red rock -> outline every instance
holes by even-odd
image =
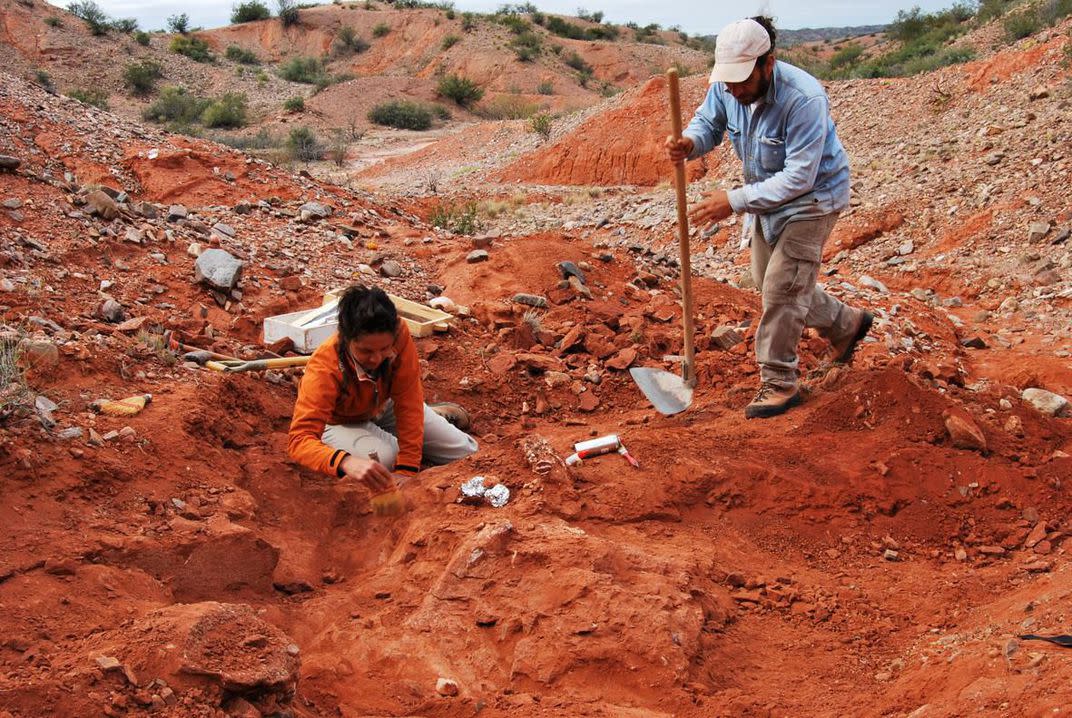
[[[140,330],[149,318],[143,316],[129,319],[121,323],[116,327],[117,331],[124,333],[134,333]]]
[[[488,367],[491,372],[497,375],[504,375],[514,368],[517,364],[517,360],[513,354],[507,353],[500,353],[492,357],[488,362]]]
[[[299,291],[302,287],[302,281],[300,277],[296,275],[290,275],[292,276],[287,276],[280,279],[279,284],[281,288],[287,291]]]
[[[584,325],[575,325],[562,339],[558,346],[558,353],[560,356],[571,351],[577,350],[581,348],[586,335],[586,329]]]
[[[1030,549],[1034,547],[1046,538],[1047,529],[1045,521],[1039,521],[1034,527],[1028,535],[1024,542],[1024,547]]]
[[[520,353],[516,355],[516,360],[530,370],[538,372],[547,372],[552,371],[563,372],[566,368],[562,361],[558,358],[546,355],[529,353]]]
[[[610,369],[621,371],[628,369],[631,364],[637,359],[637,351],[633,348],[626,348],[619,352],[611,359],[606,362],[606,367]]]
[[[580,394],[578,407],[580,411],[589,412],[594,411],[600,404],[599,399],[592,390],[588,390]]]
[[[958,448],[983,452],[987,452],[987,440],[978,425],[964,412],[956,410],[947,413],[945,420],[945,425],[954,446]]]

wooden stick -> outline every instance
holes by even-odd
[[[693,299],[691,276],[691,261],[687,207],[685,161],[675,162],[675,182],[678,223],[679,255],[683,304],[683,323],[685,356],[682,366],[682,378],[687,386],[694,387],[696,382],[695,363]],[[677,68],[670,68],[667,72],[670,100],[670,116],[673,136],[676,141],[682,139],[682,127],[679,88],[679,76]]]

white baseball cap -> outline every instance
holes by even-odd
[[[753,19],[743,19],[730,24],[718,33],[716,40],[716,60],[710,76],[710,82],[729,82],[734,83],[746,81],[753,70],[757,59],[771,49],[771,40],[766,29]]]

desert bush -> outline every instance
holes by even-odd
[[[171,86],[162,89],[156,100],[143,112],[143,118],[148,121],[159,123],[173,123],[183,125],[188,125],[198,121],[208,105],[209,101],[188,93],[183,87]]]
[[[440,48],[444,51],[448,50],[460,41],[461,37],[457,35],[452,34],[448,34],[443,40]]]
[[[229,45],[225,52],[225,57],[229,60],[242,64],[249,65],[256,65],[260,64],[260,60],[256,53],[250,50],[241,47],[237,45]]]
[[[439,204],[433,210],[430,217],[430,222],[433,226],[451,231],[457,234],[470,235],[474,234],[482,228],[482,223],[475,203],[470,202],[459,206],[451,204]]]
[[[375,124],[403,129],[422,131],[430,128],[432,124],[432,112],[418,103],[402,100],[396,100],[379,104],[368,113],[368,119]]]
[[[182,13],[168,17],[166,23],[169,30],[174,33],[185,34],[190,30],[188,13]]]
[[[44,19],[44,23],[50,27],[57,28],[62,27],[62,21],[59,16],[50,15]]]
[[[553,119],[551,115],[547,113],[536,113],[530,119],[530,126],[531,130],[539,135],[545,140],[549,139],[552,129],[552,123]]]
[[[479,101],[484,96],[484,90],[471,80],[457,75],[452,74],[444,76],[439,80],[436,91],[438,95],[454,101],[460,106],[467,108]]]
[[[294,113],[303,112],[305,109],[305,105],[304,98],[300,96],[296,96],[287,99],[283,105],[283,109],[287,112]]]
[[[293,160],[304,161],[314,161],[322,158],[324,151],[323,145],[309,127],[301,126],[291,130],[287,139],[286,146],[289,155]]]
[[[156,81],[162,76],[162,69],[159,64],[151,60],[131,63],[126,66],[123,76],[125,86],[135,95],[142,96],[150,94],[155,90]]]
[[[276,0],[277,10],[277,14],[283,27],[290,27],[300,24],[300,12],[295,0]]]
[[[169,46],[170,51],[179,54],[183,55],[199,63],[209,63],[214,61],[214,56],[210,53],[208,44],[202,39],[192,36],[180,34],[174,37]]]
[[[278,73],[285,80],[307,84],[316,84],[325,74],[323,63],[320,59],[313,57],[296,56],[279,66]]]
[[[122,34],[132,34],[138,30],[138,20],[131,18],[125,18],[123,19],[119,19],[112,22],[112,28]]]
[[[552,15],[547,17],[544,27],[553,34],[562,37],[581,40],[588,39],[588,35],[585,29],[577,24],[571,23],[557,16]]]
[[[483,118],[491,120],[508,120],[527,119],[536,113],[540,109],[537,105],[526,101],[522,96],[510,94],[498,96],[482,104],[474,109],[475,114]]]
[[[87,89],[83,88],[76,88],[68,91],[67,96],[82,102],[99,108],[105,110],[109,110],[108,94],[105,90],[98,88]]]
[[[470,12],[464,12],[462,18],[462,28],[464,32],[469,32],[475,29],[477,21],[475,13]]]
[[[583,8],[578,8],[577,13],[577,17],[584,20],[598,24],[602,22],[604,15],[603,11],[598,11],[589,13]]]
[[[593,70],[592,66],[587,63],[576,51],[573,51],[563,59],[566,65],[582,73],[592,74]]]
[[[150,33],[140,30],[134,33],[133,38],[139,45],[145,46],[149,46],[151,38]]]
[[[661,31],[661,26],[657,23],[651,23],[642,27],[634,23],[628,25],[634,32],[635,41],[639,42],[653,44],[664,44],[658,33]]]
[[[281,138],[270,134],[266,128],[261,128],[255,136],[214,135],[210,138],[217,142],[242,151],[273,149],[283,147],[285,143]]]
[[[846,45],[833,54],[829,62],[832,69],[836,69],[848,65],[856,63],[863,53],[863,48],[858,44],[853,42]]]
[[[498,14],[494,17],[497,21],[505,26],[513,33],[518,35],[530,31],[531,25],[527,20],[514,14]]]
[[[537,87],[537,92],[542,95],[554,95],[554,84],[553,80],[545,80],[541,81]]]
[[[85,22],[92,35],[99,36],[106,34],[111,27],[109,18],[97,3],[92,0],[78,0],[67,5],[68,11]]]
[[[47,71],[38,68],[33,75],[35,81],[43,88],[47,91],[54,93],[55,89],[51,76]]]
[[[233,6],[231,21],[232,24],[238,24],[268,19],[272,16],[269,8],[258,0],[249,0]]]
[[[381,22],[374,26],[372,31],[373,37],[377,38],[381,38],[389,34],[391,30],[390,26],[386,23]]]
[[[21,347],[21,341],[23,337],[21,333],[10,333],[6,332],[0,335],[0,421],[4,421],[16,411],[22,411],[21,407],[31,404],[32,394],[26,381],[23,369],[23,359]]]
[[[533,32],[526,31],[511,40],[510,47],[513,49],[518,60],[522,62],[533,62],[540,54],[542,47],[542,40],[541,36]]]
[[[596,27],[586,29],[586,33],[589,38],[593,40],[602,40],[613,41],[618,38],[620,30],[617,25],[600,25]]]
[[[243,127],[247,121],[247,98],[245,94],[239,93],[227,93],[210,103],[203,111],[200,117],[201,124],[209,128],[226,128],[231,129]]]
[[[342,56],[361,53],[365,51],[369,48],[369,44],[357,34],[356,30],[352,26],[343,25],[336,34],[333,47],[334,51],[337,56]]]

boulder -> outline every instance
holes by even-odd
[[[1062,396],[1040,388],[1027,388],[1022,393],[1021,398],[1040,412],[1049,416],[1062,417],[1069,415],[1069,400]]]
[[[226,292],[235,288],[240,280],[244,263],[222,249],[209,249],[202,252],[195,262],[195,281],[207,285],[212,288]]]
[[[90,213],[109,221],[116,218],[119,213],[118,205],[109,195],[100,190],[94,190],[86,195],[86,202],[90,209]]]

